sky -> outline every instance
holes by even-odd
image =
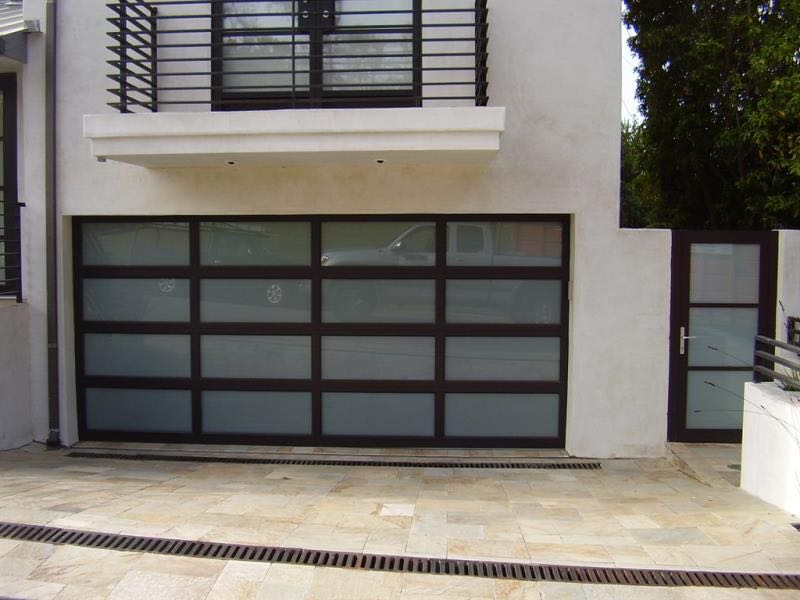
[[[624,24],[621,24],[622,50],[622,97],[621,116],[622,120],[634,120],[641,121],[641,116],[638,110],[638,102],[635,97],[636,89],[636,75],[634,71],[639,61],[631,52],[627,44],[627,37],[633,33],[627,29]]]

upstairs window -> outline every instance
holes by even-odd
[[[21,301],[20,221],[17,194],[16,114],[16,75],[3,73],[0,77],[0,163],[2,167],[0,171],[0,296],[13,296]]]
[[[215,108],[222,110],[285,108],[296,106],[333,108],[358,107],[399,107],[419,105],[421,81],[421,0],[247,0],[235,1],[219,0],[215,5],[214,76],[213,80]]]

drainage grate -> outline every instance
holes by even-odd
[[[409,573],[455,575],[500,579],[637,586],[739,588],[800,590],[800,575],[786,574],[767,574],[595,567],[587,567],[411,557],[248,545],[147,537],[65,529],[53,527],[0,522],[0,538],[43,543],[71,545],[93,548],[228,560],[249,561]]]
[[[793,527],[799,531],[800,531],[800,523],[793,523],[792,526]]]
[[[205,456],[188,456],[172,455],[99,453],[75,451],[68,453],[66,457],[81,458],[111,459],[138,461],[158,461],[249,464],[284,465],[396,467],[417,468],[445,468],[464,469],[468,468],[485,469],[540,469],[563,470],[598,470],[602,468],[600,462],[577,462],[573,461],[537,462],[447,462],[360,460],[305,459],[299,458],[260,458]]]

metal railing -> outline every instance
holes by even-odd
[[[122,112],[173,110],[244,110],[253,109],[487,105],[488,39],[487,0],[120,0],[107,5],[115,15],[109,18],[113,74],[108,75],[117,85],[109,90],[116,98],[108,104]]]
[[[791,388],[800,388],[800,359],[794,357],[800,356],[800,347],[760,335],[755,338],[754,371],[756,381],[776,381]],[[784,350],[794,358],[788,358],[784,355],[775,354],[777,349]],[[778,367],[784,367],[786,371],[780,372]]]

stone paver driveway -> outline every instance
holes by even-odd
[[[663,459],[602,461],[601,471],[515,470],[262,465],[153,462],[68,458],[65,451],[46,452],[36,448],[0,453],[0,520],[116,533],[385,554],[587,565],[698,568],[709,570],[800,573],[800,534],[790,523],[800,520],[752,497],[719,478],[710,485],[685,474]],[[642,588],[513,582],[430,575],[398,574],[162,556],[0,540],[0,596],[31,598],[346,598],[657,598],[798,597],[796,592]]]

